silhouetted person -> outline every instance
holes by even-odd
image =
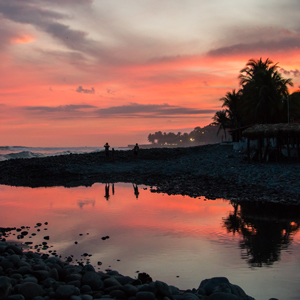
[[[112,194],[114,195],[115,190],[114,189],[114,182],[112,185]]]
[[[107,199],[105,200],[109,200],[110,195],[109,194],[109,185],[107,182],[105,185],[105,196],[103,196]]]
[[[105,153],[108,158],[109,155],[109,149],[110,147],[108,143],[107,142],[104,146],[105,150]]]
[[[137,142],[133,150],[134,154],[134,156],[136,156],[137,158],[139,151],[139,147]]]
[[[137,198],[138,198],[139,192],[137,183],[135,186],[133,183],[134,193],[136,197]]]

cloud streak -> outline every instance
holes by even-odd
[[[290,71],[283,69],[285,68],[280,68],[279,71],[286,75],[293,75],[295,77],[300,77],[300,71],[298,69],[292,70],[288,70]]]
[[[158,104],[146,104],[130,103],[130,104],[118,106],[113,106],[106,108],[100,108],[90,105],[69,105],[52,107],[46,106],[23,107],[25,111],[33,112],[34,114],[43,115],[46,119],[48,115],[52,118],[77,118],[81,117],[88,118],[128,118],[136,117],[147,118],[171,118],[191,116],[211,115],[216,111],[212,109],[198,109],[166,104],[156,105]]]
[[[90,89],[83,89],[82,86],[79,86],[76,90],[76,92],[81,93],[91,94],[95,94],[95,89],[93,87]]]

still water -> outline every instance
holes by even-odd
[[[89,187],[65,188],[61,187],[45,188],[33,188],[0,186],[0,227],[13,227],[30,226],[29,233],[21,242],[31,241],[34,245],[43,243],[45,235],[50,237],[48,245],[53,246],[43,252],[54,251],[63,258],[72,255],[74,260],[88,260],[97,269],[104,270],[108,268],[118,270],[121,274],[136,277],[138,271],[148,273],[155,280],[160,280],[182,289],[197,288],[202,280],[216,276],[226,276],[231,283],[241,286],[247,294],[259,300],[268,299],[272,297],[288,300],[299,299],[300,295],[299,281],[300,277],[300,236],[299,232],[300,216],[300,208],[266,204],[245,204],[239,205],[224,199],[210,200],[203,198],[191,198],[187,196],[152,193],[149,187],[143,186],[136,187],[131,184],[119,183],[113,186],[99,183]],[[17,240],[15,235],[11,234],[8,240]],[[92,254],[84,258],[83,253]],[[39,227],[35,226],[38,222],[43,224]]]

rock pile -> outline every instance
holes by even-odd
[[[0,300],[80,300],[105,299],[136,300],[239,300],[255,300],[249,296],[238,286],[230,283],[228,279],[224,277],[217,277],[203,280],[198,288],[184,291],[160,281],[153,281],[149,275],[144,273],[139,273],[137,278],[132,278],[128,276],[124,276],[115,271],[110,270],[96,272],[92,265],[80,263],[73,265],[68,261],[63,261],[56,257],[30,251],[26,252],[19,246],[4,241],[0,241]]]

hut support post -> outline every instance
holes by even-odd
[[[250,139],[248,136],[247,141],[247,152],[248,162],[250,162]]]
[[[266,145],[263,157],[263,160],[267,160],[267,156],[269,148],[269,138],[266,138]]]
[[[258,150],[259,160],[261,163],[262,159],[262,140],[260,137],[258,140]]]
[[[298,161],[300,161],[300,157],[299,144],[299,137],[296,137],[296,143],[297,151]]]
[[[288,135],[286,139],[287,144],[287,148],[288,158],[290,158],[290,139]]]
[[[279,161],[279,157],[280,147],[279,142],[280,144],[279,138],[277,135],[276,140],[276,151],[277,149],[276,154],[276,160]]]

